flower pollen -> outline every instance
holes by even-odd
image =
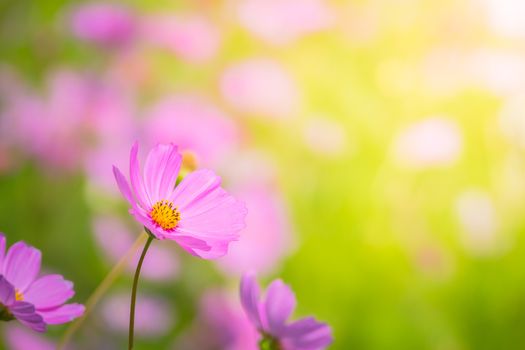
[[[18,301],[23,301],[24,299],[24,297],[22,293],[17,289],[16,288],[15,295],[15,300]]]
[[[150,212],[150,216],[154,223],[161,227],[163,229],[167,231],[173,230],[177,226],[180,219],[180,213],[177,207],[175,207],[171,201],[165,200],[161,200],[154,204]]]

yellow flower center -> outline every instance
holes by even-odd
[[[171,201],[165,200],[161,200],[154,204],[151,210],[150,215],[151,219],[159,226],[163,229],[167,231],[174,229],[177,225],[180,220],[180,213]]]
[[[182,152],[182,169],[188,172],[192,172],[198,168],[198,163],[199,163],[197,155],[193,152],[188,150],[186,150]]]
[[[23,301],[24,299],[23,295],[17,288],[15,291],[15,300],[18,301]]]

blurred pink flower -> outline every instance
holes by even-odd
[[[216,166],[219,161],[232,152],[239,142],[239,132],[236,127],[235,123],[214,106],[201,97],[189,95],[175,95],[165,98],[156,103],[147,114],[142,128],[148,144],[152,146],[157,143],[176,143],[182,152],[190,152],[194,154],[198,162],[205,166]]]
[[[131,11],[123,5],[115,3],[109,3],[97,2],[95,3],[89,3],[77,6],[74,10],[71,17],[71,25],[74,35],[80,39],[92,42],[107,48],[121,47],[130,44],[136,35],[137,29],[137,20]]]
[[[136,333],[142,337],[149,338],[161,336],[167,333],[173,326],[175,322],[175,314],[173,308],[164,300],[157,297],[153,297],[142,295],[137,295],[136,308],[135,329]],[[126,292],[111,294],[103,301],[100,307],[100,311],[105,322],[110,329],[118,332],[127,334],[129,323],[129,305],[130,295]]]
[[[506,96],[517,93],[523,93],[525,90],[525,56],[509,50],[499,50],[486,48],[478,50],[470,54],[465,62],[464,70],[470,73],[473,85],[477,87],[481,86],[484,87],[493,93],[502,96]]]
[[[52,342],[44,337],[33,332],[31,332],[23,328],[16,325],[9,325],[5,327],[4,334],[7,347],[11,350],[52,350],[56,349],[56,345]]]
[[[247,270],[256,270],[262,273],[270,273],[292,248],[292,240],[289,223],[284,204],[274,189],[269,185],[253,183],[235,191],[238,198],[244,201],[249,209],[246,219],[246,228],[243,232],[240,240],[231,244],[229,254],[218,260],[219,265],[225,272],[239,276]]]
[[[85,75],[78,72],[67,70],[60,70],[49,75],[45,87],[46,95],[40,96],[27,89],[10,98],[3,111],[2,130],[10,130],[2,132],[10,143],[54,166],[69,169],[73,169],[82,165],[86,151],[103,140],[111,140],[116,143],[133,132],[131,100],[121,90],[110,81]]]
[[[234,107],[240,111],[248,114],[279,119],[291,118],[296,114],[299,107],[299,92],[296,84],[285,69],[276,61],[268,59],[250,59],[236,64],[226,69],[221,78],[220,87],[224,98]]]
[[[505,36],[516,38],[525,38],[525,22],[523,19],[525,15],[525,3],[520,0],[484,0],[480,3],[485,6],[485,13],[488,23],[495,33]]]
[[[238,14],[241,24],[254,35],[270,43],[278,45],[283,45],[310,33],[325,29],[332,25],[335,16],[332,11],[323,0],[247,0],[239,2],[238,8]]]
[[[269,186],[274,186],[275,181],[278,171],[278,167],[274,156],[259,149],[252,149],[244,147],[226,159],[220,167],[221,172],[231,183],[240,188],[254,184],[266,184]]]
[[[319,117],[308,120],[303,131],[303,135],[306,145],[312,152],[325,157],[336,157],[342,155],[345,151],[348,144],[347,134],[342,124],[334,120]]]
[[[209,60],[215,56],[219,48],[221,41],[220,30],[210,20],[202,16],[192,14],[162,15],[151,16],[144,21],[143,28],[143,35],[144,39],[154,44],[169,50],[182,59],[191,62],[201,62]]]
[[[41,251],[20,241],[14,244],[6,251],[6,237],[0,233],[0,315],[16,318],[22,324],[38,332],[45,332],[48,325],[53,325],[67,323],[80,316],[84,313],[84,306],[79,304],[65,304],[74,294],[73,283],[64,279],[61,275],[47,275],[37,278],[41,267]]]
[[[115,263],[123,257],[133,244],[135,235],[132,234],[123,222],[116,218],[107,216],[109,217],[98,217],[94,223],[94,232],[98,243],[102,249],[104,254],[110,262]],[[147,260],[145,258],[142,268],[142,276],[147,279],[155,281],[170,281],[177,277],[179,270],[179,260],[174,250],[164,245],[151,245]],[[130,274],[134,273],[140,254],[138,249],[134,257],[130,261],[126,269]]]
[[[176,342],[174,349],[189,350],[197,349],[202,350],[257,350],[258,333],[256,331],[244,315],[239,303],[224,292],[217,290],[211,290],[204,294],[200,300],[197,318],[188,330]],[[206,333],[206,337],[201,336]]]
[[[476,255],[484,255],[492,253],[500,247],[497,235],[499,227],[499,222],[497,213],[492,200],[488,194],[480,190],[469,190],[460,194],[456,202],[456,212],[457,218],[461,227],[462,234],[461,241],[465,248],[470,252]]]
[[[523,92],[522,94],[514,95],[505,100],[499,115],[499,124],[502,132],[507,138],[511,142],[522,149],[525,149],[525,95]]]
[[[400,132],[395,141],[394,146],[394,154],[399,162],[404,166],[416,168],[421,168],[452,165],[459,157],[462,149],[462,136],[458,125],[452,120],[439,117],[432,117],[413,123]]]
[[[148,154],[142,176],[138,159],[138,143],[134,143],[130,155],[130,169],[131,189],[124,176],[115,166],[113,169],[117,183],[122,194],[132,207],[130,213],[158,239],[168,239],[176,241],[181,247],[191,254],[206,259],[211,259],[223,256],[227,253],[229,244],[239,238],[239,233],[245,226],[244,222],[247,211],[245,205],[226,192],[221,186],[221,179],[213,171],[205,169],[195,171],[189,174],[175,187],[182,161],[182,157],[174,144],[158,144]]]
[[[305,349],[322,350],[329,346],[333,340],[331,326],[318,321],[312,317],[307,317],[288,323],[288,320],[296,307],[296,298],[291,288],[279,279],[272,282],[268,287],[264,299],[260,294],[260,288],[253,273],[247,273],[242,278],[240,288],[241,303],[248,318],[261,335],[262,349],[305,350]]]

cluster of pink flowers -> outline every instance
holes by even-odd
[[[223,111],[231,110],[241,117],[262,117],[272,121],[284,121],[298,113],[301,95],[294,79],[280,62],[264,57],[251,57],[226,67],[216,81],[225,108],[212,99],[194,92],[163,93],[141,106],[136,98],[149,83],[150,74],[144,50],[158,50],[173,55],[186,63],[199,65],[217,56],[224,37],[211,16],[194,13],[155,13],[141,16],[122,4],[89,3],[70,8],[68,25],[76,38],[108,54],[108,70],[95,73],[59,68],[45,78],[43,92],[33,89],[8,67],[0,67],[0,174],[22,166],[20,154],[35,160],[48,171],[80,171],[86,175],[88,204],[91,198],[114,198],[117,193],[113,181],[130,205],[130,214],[150,234],[149,239],[172,240],[190,254],[203,259],[216,259],[217,271],[238,278],[246,271],[255,270],[262,275],[270,274],[295,246],[283,201],[275,184],[272,167],[256,149],[244,156],[239,149],[251,139],[242,126],[243,118],[237,123]],[[40,252],[20,241],[5,254],[5,239],[0,235],[0,320],[15,319],[37,331],[44,331],[47,325],[66,323],[84,314],[84,306],[77,304],[63,304],[74,295],[73,284],[56,274],[37,278],[40,267]],[[236,7],[237,21],[253,36],[276,46],[331,27],[333,14],[323,1],[313,0],[272,1],[267,4],[263,1],[249,1]],[[213,295],[203,299],[202,317],[215,334],[222,334],[212,346],[241,349],[255,349],[271,340],[274,350],[311,350],[325,348],[331,341],[330,334],[315,342],[272,331],[266,323],[251,323],[253,311],[246,307],[246,294],[242,292],[243,305],[248,316],[244,315],[236,298],[214,311]],[[116,262],[130,249],[134,238],[123,218],[113,213],[102,213],[94,207],[93,231],[97,242],[110,262]],[[143,255],[136,253],[126,267],[128,274],[138,264],[149,281],[172,281],[183,267],[176,251],[167,245],[152,245],[148,258],[144,259],[149,243]],[[172,315],[166,315],[166,301],[138,295],[136,331],[146,334],[166,332],[174,323]],[[101,314],[113,329],[125,329],[122,295],[117,293],[104,299]],[[6,337],[13,348],[39,343],[38,337],[21,335],[23,330],[10,327]],[[151,149],[140,168],[138,142],[132,146],[129,167],[129,182],[120,170],[125,163],[130,144],[138,139]],[[207,167],[219,169],[232,189],[231,193],[222,188],[222,179]],[[150,315],[165,322],[149,323],[140,318]],[[46,339],[41,348],[52,347]],[[28,342],[16,343],[21,336]]]
[[[4,235],[0,233],[0,320],[16,319],[23,324],[38,332],[45,332],[47,325],[61,324],[68,322],[82,315],[84,311],[84,306],[77,304],[65,304],[74,294],[72,282],[65,280],[60,274],[47,275],[37,278],[40,270],[41,260],[41,252],[37,249],[27,245],[23,242],[17,242],[6,251],[6,240]]]
[[[182,158],[174,144],[159,144],[150,151],[147,157],[143,175],[141,175],[138,159],[138,144],[134,143],[130,157],[130,186],[122,173],[114,167],[115,178],[122,194],[131,205],[130,214],[143,225],[149,234],[160,240],[168,239],[176,241],[180,246],[191,254],[206,259],[218,258],[227,254],[229,244],[239,238],[239,232],[244,228],[247,211],[245,205],[222,189],[220,178],[210,170],[203,169],[192,172],[178,182]],[[270,286],[265,300],[261,302],[259,288],[252,273],[243,275],[240,289],[242,305],[249,319],[260,334],[260,349],[279,350],[314,350],[323,349],[332,342],[331,327],[310,317],[289,324],[285,323],[295,308],[296,302],[293,292],[280,280],[274,281]]]

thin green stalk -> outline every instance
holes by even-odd
[[[87,318],[91,312],[116,279],[118,278],[125,267],[134,255],[140,246],[146,238],[146,234],[143,232],[137,239],[132,246],[112,269],[91,295],[86,302],[84,315],[71,323],[69,327],[63,335],[57,346],[57,350],[63,350],[67,345],[73,336]]]
[[[134,333],[135,308],[136,300],[136,295],[138,283],[139,278],[142,265],[148,249],[154,238],[154,236],[149,233],[148,239],[143,249],[142,253],[138,262],[134,278],[132,290],[130,309],[129,333],[128,342],[128,350],[133,349]]]

